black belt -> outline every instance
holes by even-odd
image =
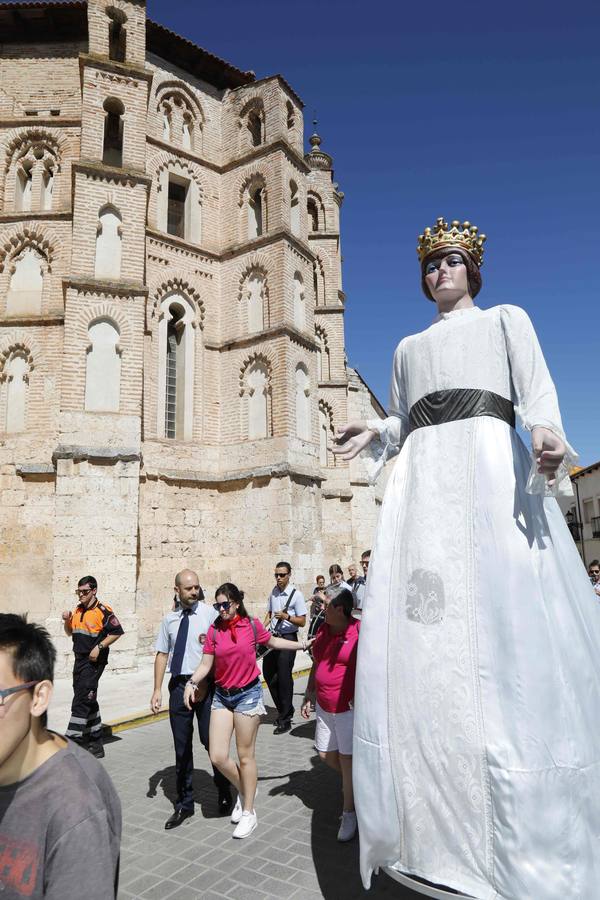
[[[491,391],[478,389],[450,389],[431,393],[422,398],[411,407],[409,414],[409,427],[411,432],[419,428],[475,417],[488,416],[497,418],[515,428],[515,411],[511,401]]]
[[[217,684],[216,690],[221,694],[227,697],[235,696],[255,686],[260,683],[260,678],[258,675],[253,681],[242,687],[229,688],[225,688]]]

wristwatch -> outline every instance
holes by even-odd
[[[104,649],[104,646],[102,642],[100,642],[96,645],[100,652],[101,651]]]

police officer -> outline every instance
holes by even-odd
[[[210,715],[214,686],[206,680],[199,685],[192,710],[188,710],[183,701],[185,685],[202,658],[204,640],[209,627],[217,616],[217,612],[203,602],[204,596],[196,572],[186,569],[178,573],[175,579],[175,591],[177,602],[174,609],[163,617],[156,643],[156,654],[154,668],[154,689],[150,704],[153,714],[159,713],[162,705],[161,689],[168,662],[170,671],[169,690],[169,715],[175,750],[177,799],[174,811],[165,824],[167,830],[177,827],[187,818],[194,815],[193,774],[193,738],[194,716],[197,722],[201,742],[208,753]],[[233,804],[230,783],[220,771],[213,767],[213,780],[217,788],[219,810],[222,815],[230,814]]]
[[[102,726],[97,694],[99,680],[107,664],[110,646],[123,634],[123,628],[110,606],[97,600],[97,580],[92,576],[85,576],[79,580],[76,592],[79,602],[74,612],[66,611],[62,613],[63,625],[66,634],[72,637],[75,657],[73,672],[73,697],[70,721],[65,735],[88,749],[97,759],[105,756],[102,740]]]

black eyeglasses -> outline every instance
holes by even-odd
[[[275,578],[278,579],[287,577],[289,573],[287,572],[282,573],[280,572],[275,572],[274,575]]]
[[[230,607],[230,601],[224,601],[220,602],[217,602],[213,603],[213,608],[217,611],[223,609],[226,611],[228,611]]]
[[[33,681],[21,684],[14,687],[0,690],[0,715],[4,715],[5,703],[7,697],[19,692],[33,688],[40,682],[38,681]]]

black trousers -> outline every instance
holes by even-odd
[[[206,697],[200,702],[194,705],[192,710],[188,710],[183,703],[184,688],[189,676],[180,676],[170,679],[168,687],[169,691],[169,717],[173,736],[176,761],[176,784],[177,794],[176,809],[194,810],[193,785],[193,743],[194,717],[197,722],[200,741],[208,753],[209,749],[209,731],[211,707],[213,692],[209,690]],[[230,792],[230,783],[220,771],[213,767],[213,780],[220,794]]]
[[[272,698],[278,712],[278,723],[285,724],[291,721],[294,715],[293,696],[293,680],[292,673],[295,656],[295,651],[271,650],[265,657],[263,663],[263,674],[269,689]],[[291,641],[298,641],[297,632],[276,635]]]
[[[70,721],[66,732],[66,736],[81,743],[90,742],[95,743],[101,741],[102,726],[99,707],[97,699],[97,693],[99,680],[106,666],[107,658],[102,658],[97,662],[92,662],[88,656],[75,657],[73,672],[73,697]]]

